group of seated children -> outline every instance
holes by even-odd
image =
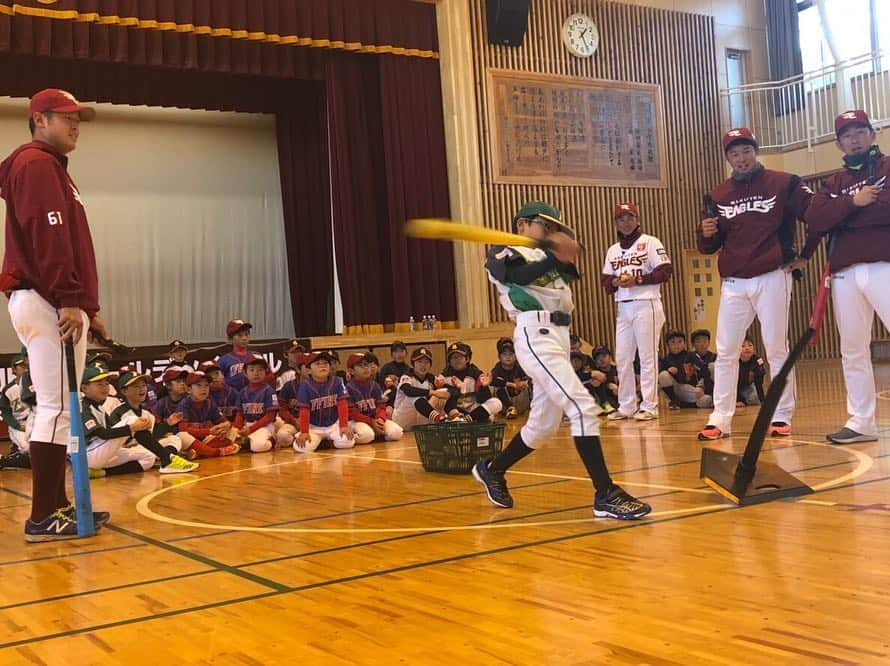
[[[190,472],[199,467],[195,459],[234,455],[240,451],[260,452],[289,447],[300,453],[314,452],[323,440],[330,440],[337,449],[378,441],[395,441],[414,425],[447,421],[486,422],[499,414],[510,420],[528,411],[532,385],[517,361],[513,341],[506,337],[497,341],[498,362],[488,374],[472,362],[472,348],[461,341],[447,347],[447,366],[439,375],[431,374],[432,354],[426,346],[414,350],[407,364],[407,346],[399,340],[391,345],[392,360],[382,368],[372,352],[351,353],[346,363],[348,372],[340,371],[336,351],[305,351],[295,339],[286,346],[287,365],[275,378],[265,358],[249,350],[251,323],[233,319],[225,329],[233,349],[216,360],[200,363],[197,369],[186,363],[187,347],[177,339],[169,346],[170,363],[155,389],[151,375],[138,372],[134,366],[124,366],[116,372],[108,368],[108,356],[100,353],[90,359],[81,381],[83,421],[90,472],[93,477],[145,471],[157,465],[164,474]],[[12,363],[16,378],[0,393],[0,411],[10,428],[14,449],[0,460],[0,467],[29,467],[27,433],[30,411],[34,403],[33,390],[28,394],[27,358],[17,356]]]
[[[667,397],[670,409],[713,407],[713,373],[716,354],[709,349],[711,333],[705,329],[697,329],[691,335],[692,351],[687,350],[685,333],[673,329],[665,335],[667,354],[659,360],[659,386]],[[577,375],[601,407],[603,415],[615,411],[618,405],[618,386],[617,371],[607,347],[597,347],[590,357],[581,351],[579,337],[571,335],[571,361]],[[755,353],[752,340],[746,337],[741,349],[739,365],[738,400],[739,406],[760,404],[763,399],[764,363]]]
[[[710,332],[701,328],[690,335],[694,350],[687,352],[685,336],[681,331],[669,331],[665,337],[669,353],[660,360],[659,386],[668,398],[670,409],[693,407],[713,408],[713,373],[716,354],[709,349]],[[740,349],[737,401],[738,406],[758,405],[763,401],[765,372],[764,361],[756,354],[752,339],[746,336]]]

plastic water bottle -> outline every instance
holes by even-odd
[[[413,316],[413,315],[409,317],[409,331],[414,333],[415,329],[415,320]]]
[[[431,330],[435,330],[436,328],[437,320],[436,315],[431,315]]]

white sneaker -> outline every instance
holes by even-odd
[[[658,417],[657,413],[655,413],[645,410],[641,410],[633,415],[633,418],[638,421],[645,421],[657,419]]]
[[[607,420],[614,421],[624,420],[629,418],[628,416],[617,410],[606,416]]]

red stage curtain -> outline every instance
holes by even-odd
[[[380,97],[382,104],[383,136],[382,146],[386,166],[389,252],[388,263],[392,266],[403,294],[395,299],[395,321],[404,322],[411,315],[434,314],[440,322],[453,322],[457,320],[453,249],[450,243],[407,239],[402,232],[406,219],[422,217],[450,217],[450,210],[441,85],[438,62],[382,55],[378,59],[380,70]]]
[[[290,102],[276,117],[285,232],[289,270],[289,282],[294,325],[297,337],[334,334],[334,258],[332,253],[331,190],[325,91],[322,83],[291,89]]]
[[[402,66],[426,61],[395,56],[381,56],[372,60],[332,56],[326,79],[330,112],[333,208],[336,253],[345,324],[349,333],[383,331],[382,324],[406,323],[412,315],[419,321],[424,315],[435,314],[440,322],[452,322],[457,319],[452,248],[448,243],[406,240],[402,230],[407,219],[414,217],[449,217],[449,202],[438,62],[430,61],[433,67]]]
[[[306,50],[330,49],[372,53],[388,53],[434,59],[438,49],[434,6],[407,0],[61,0],[50,7],[35,0],[0,0],[0,50],[25,54],[106,61],[176,68],[288,77],[301,76]]]

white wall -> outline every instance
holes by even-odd
[[[103,317],[113,337],[132,345],[161,344],[177,338],[195,342],[224,339],[225,322],[236,317],[253,322],[255,337],[287,337],[293,335],[274,120],[273,116],[106,105],[97,105],[98,120],[82,124],[78,149],[70,155],[70,170],[85,203],[97,256]],[[3,156],[28,139],[26,100],[0,99],[0,152]],[[0,351],[13,351],[19,347],[4,307],[0,319]]]

